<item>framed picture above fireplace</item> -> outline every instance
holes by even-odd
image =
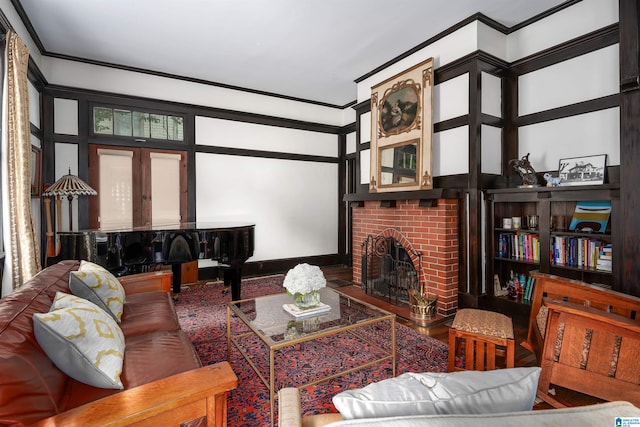
[[[369,192],[383,192],[432,189],[432,148],[433,126],[432,110],[433,102],[433,57],[372,87],[371,104],[371,153],[370,166],[371,176],[369,186]]]

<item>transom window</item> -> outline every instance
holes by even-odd
[[[117,108],[103,107],[93,107],[93,134],[107,135],[126,136],[138,138],[146,138],[175,141],[184,141],[184,118],[180,116],[161,114]]]

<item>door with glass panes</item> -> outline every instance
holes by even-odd
[[[90,185],[97,190],[99,196],[90,198],[90,228],[95,229],[110,230],[140,227],[171,227],[183,222],[187,214],[186,152],[181,151],[150,149],[134,147],[110,146],[89,144],[89,175]]]

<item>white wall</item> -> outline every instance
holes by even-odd
[[[247,221],[256,223],[254,256],[248,261],[254,261],[289,258],[337,253],[338,219],[338,165],[334,163],[324,163],[201,153],[196,154],[196,187],[197,221]]]
[[[504,35],[479,22],[470,24],[358,83],[358,101],[362,102],[370,97],[371,87],[432,56],[437,68],[479,49],[506,61],[512,62],[607,26],[618,21],[618,5],[617,1],[585,0],[544,19],[508,35]],[[618,44],[521,76],[519,80],[519,115],[525,115],[617,93],[619,89]],[[535,170],[556,170],[559,159],[572,152],[571,157],[598,154],[608,154],[607,165],[619,165],[619,121],[616,108],[612,110],[527,126],[519,130],[519,154],[531,153],[530,159]],[[433,176],[468,172],[468,128],[464,127],[434,134]],[[434,86],[434,123],[468,114],[469,110],[469,82],[466,74]],[[481,143],[482,159],[482,171],[486,173],[501,173],[499,165],[501,130],[483,126]],[[499,117],[502,98],[500,91],[500,79],[483,73],[482,84],[483,92],[482,111]],[[363,183],[368,182],[369,162],[361,164]],[[362,115],[360,128],[367,129],[370,125],[371,115]],[[368,133],[362,133],[363,142],[368,142]]]
[[[51,84],[150,98],[189,104],[238,111],[339,126],[347,124],[342,121],[349,117],[343,110],[306,103],[203,84],[140,73],[49,57],[43,57],[41,69]]]
[[[196,153],[196,215],[198,221],[227,221],[242,220],[256,223],[254,256],[248,261],[253,261],[333,254],[338,253],[338,163],[317,162],[202,153]],[[337,158],[337,135],[202,117],[196,117],[196,145],[226,147]]]
[[[203,145],[252,150],[334,157],[338,157],[337,135],[331,134],[285,128],[204,117],[196,117],[196,145]]]

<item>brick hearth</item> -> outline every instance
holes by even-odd
[[[422,254],[420,282],[427,284],[429,295],[438,295],[437,308],[438,317],[454,315],[457,309],[459,261],[458,236],[458,199],[439,199],[436,207],[420,207],[418,200],[396,201],[396,208],[382,208],[379,201],[366,201],[364,207],[353,208],[353,282],[361,286],[362,258],[364,250],[362,246],[368,235],[392,237],[402,244],[408,253],[418,252]],[[414,267],[418,268],[417,256],[412,256]]]

